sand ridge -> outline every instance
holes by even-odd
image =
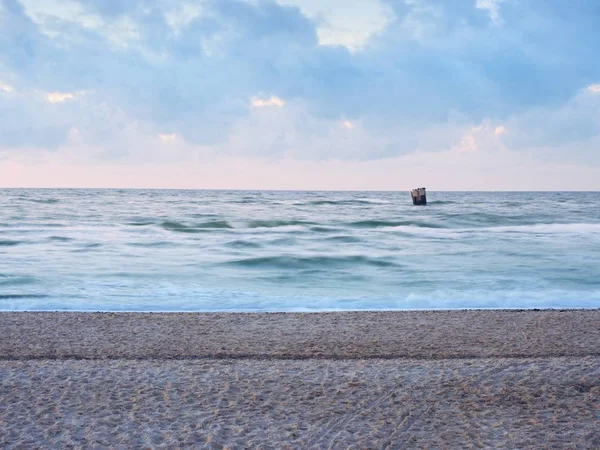
[[[410,358],[431,359],[502,357],[600,356],[600,309],[589,310],[467,311],[406,311],[307,313],[84,313],[9,312],[0,313],[0,359],[57,358],[102,359],[120,358],[133,359],[237,358],[324,359]]]

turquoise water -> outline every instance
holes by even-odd
[[[0,310],[258,311],[481,308],[600,307],[600,193],[556,193],[428,192],[428,206],[413,206],[408,192],[319,192],[147,190],[70,190],[0,189]]]

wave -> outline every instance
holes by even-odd
[[[0,294],[0,300],[17,299],[41,298],[47,298],[48,296],[49,295],[37,294]]]
[[[187,214],[186,217],[197,219],[205,219],[213,217],[220,217],[220,215],[219,214],[211,213],[190,213],[192,214]]]
[[[7,223],[0,223],[0,228],[7,228],[19,230],[19,232],[36,232],[39,230],[36,228],[63,228],[67,226],[65,224],[55,223],[46,223],[40,222],[40,223],[32,221],[30,222],[21,221],[19,218],[13,221],[15,222]]]
[[[100,243],[88,243],[90,244],[86,244],[79,248],[77,248],[70,250],[73,253],[83,253],[99,248],[104,247],[104,244]]]
[[[316,201],[311,201],[303,203],[296,203],[296,205],[311,205],[316,206],[329,205],[333,206],[344,205],[375,205],[388,203],[384,201],[362,200],[314,200]]]
[[[372,258],[360,255],[353,256],[341,256],[337,257],[323,256],[304,257],[282,256],[260,257],[230,261],[224,264],[247,268],[266,269],[270,268],[275,269],[297,269],[297,270],[318,268],[325,269],[348,267],[370,266],[377,267],[391,267],[398,266],[398,264],[384,259]]]
[[[473,225],[491,226],[495,225],[499,226],[504,225],[524,225],[536,225],[542,220],[550,218],[550,215],[544,215],[508,214],[500,212],[496,213],[488,212],[471,212],[469,213],[465,213],[447,214],[445,217],[450,221],[456,224],[468,225],[472,224]]]
[[[429,228],[410,226],[401,226],[393,227],[392,230],[411,235],[416,235],[433,238],[445,238],[456,239],[463,238],[465,234],[482,233],[504,233],[527,234],[574,234],[593,235],[600,234],[600,224],[581,223],[561,224],[539,224],[527,225],[497,226],[485,227],[449,228],[443,229]]]
[[[254,242],[243,240],[235,240],[237,241],[232,241],[225,244],[225,246],[233,248],[259,248],[262,246],[259,244]]]
[[[21,285],[32,284],[36,283],[36,279],[30,276],[16,276],[12,275],[0,274],[0,286],[6,286]]]
[[[30,231],[28,230],[23,230],[22,226],[23,227],[29,227],[54,228],[66,228],[67,226],[66,224],[62,223],[42,222],[38,223],[33,221],[28,223],[27,222],[19,223],[10,226],[15,228],[19,228],[24,231]]]
[[[337,232],[341,230],[339,228],[335,228],[322,226],[314,226],[309,229],[312,231],[318,233],[326,233]]]
[[[280,237],[264,242],[265,247],[266,246],[272,247],[281,246],[288,246],[295,245],[299,242],[298,241],[295,237],[288,236],[284,236],[286,237]]]
[[[231,203],[242,204],[249,204],[256,203],[260,202],[261,199],[256,197],[244,197],[238,200],[232,200]]]
[[[439,200],[435,200],[433,201],[428,201],[427,205],[443,205],[456,204],[459,202],[451,201],[445,201]]]
[[[9,240],[3,239],[5,240],[0,240],[0,247],[4,247],[15,246],[23,243],[23,241],[13,240]]]
[[[461,239],[461,232],[466,231],[478,231],[475,229],[459,229],[437,228],[413,226],[398,226],[387,229],[399,235],[414,236],[431,239]]]
[[[416,221],[399,221],[377,220],[364,220],[362,221],[351,222],[347,224],[347,225],[353,228],[359,228],[364,229],[373,228],[390,227],[409,226],[425,228],[445,228],[444,226],[437,224],[428,222]]]
[[[183,224],[179,222],[171,221],[164,221],[160,226],[164,229],[170,231],[188,233],[200,233],[205,232],[212,229],[231,229],[233,228],[228,222],[224,221],[213,221],[205,222],[197,224],[190,226]]]
[[[362,239],[357,237],[351,236],[347,236],[344,235],[340,236],[334,236],[326,238],[325,239],[325,240],[333,242],[344,243],[356,243],[361,242],[364,240]]]
[[[315,225],[315,223],[306,221],[294,220],[255,220],[257,221],[252,221],[247,224],[248,228],[272,228],[288,226],[301,225]]]
[[[500,206],[505,207],[520,207],[524,206],[524,202],[509,201],[508,202],[504,202],[500,203]]]
[[[32,202],[44,204],[56,204],[60,202],[60,200],[58,199],[52,198],[46,199],[42,199],[28,198],[27,200]]]
[[[154,248],[167,247],[171,247],[176,245],[175,243],[166,241],[157,241],[155,242],[134,242],[128,243],[125,245],[136,247]]]
[[[155,223],[152,221],[138,221],[140,222],[133,221],[135,222],[130,222],[126,223],[127,225],[134,226],[145,226],[152,225]]]
[[[534,233],[544,233],[553,234],[557,233],[580,234],[593,234],[600,233],[600,223],[546,223],[548,224],[538,223],[539,224],[490,227],[483,229],[476,229],[473,231],[478,231],[482,230],[496,232]]]
[[[74,240],[75,239],[71,238],[63,236],[51,236],[47,239],[51,241],[62,242],[69,242]]]

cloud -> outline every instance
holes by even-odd
[[[2,91],[6,93],[10,93],[14,92],[15,89],[10,85],[0,82],[0,91]]]
[[[73,100],[75,97],[75,95],[71,93],[52,92],[45,94],[45,99],[49,102],[53,104],[60,103],[70,100]]]
[[[280,0],[279,3],[298,7],[308,17],[314,21],[320,45],[344,46],[351,52],[359,51],[368,43],[369,39],[384,30],[390,19],[390,13],[384,4],[378,0],[364,0],[353,3],[352,8],[348,8],[346,0]]]
[[[476,8],[487,10],[491,21],[495,24],[501,24],[500,11],[500,5],[503,0],[476,0]]]
[[[600,40],[600,12],[595,1],[532,0],[527,2],[512,0],[381,0],[381,5],[365,1],[354,11],[339,1],[286,0],[284,5],[275,1],[205,0],[188,4],[169,0],[94,1],[88,0],[34,1],[0,0],[0,115],[0,152],[37,148],[58,152],[79,144],[81,157],[111,160],[185,157],[184,152],[250,157],[327,160],[374,161],[422,152],[439,153],[466,149],[460,156],[498,152],[501,147],[559,161],[568,158],[600,165],[600,156],[589,150],[599,136],[598,102],[600,67],[595,42]]]
[[[254,107],[260,107],[271,106],[282,107],[286,104],[282,99],[276,96],[271,96],[270,98],[264,99],[257,97],[253,97],[250,104]]]
[[[463,139],[459,145],[458,150],[460,152],[467,152],[476,151],[479,149],[478,148],[475,141],[475,137],[471,134],[467,134]]]
[[[173,133],[169,134],[167,134],[161,133],[163,134],[159,134],[159,139],[164,142],[174,141],[177,139],[177,135]]]
[[[511,131],[503,137],[503,142],[510,148],[517,151],[535,152],[543,161],[577,161],[600,166],[600,156],[596,150],[600,144],[600,103],[596,95],[589,95],[589,91],[583,90],[564,103],[551,108],[533,108],[516,115],[508,119],[505,126]]]
[[[410,201],[409,190],[415,186],[426,185],[434,198],[437,190],[584,190],[597,189],[600,168],[573,163],[559,164],[552,162],[541,163],[523,152],[504,150],[496,152],[470,152],[458,154],[449,150],[432,154],[421,152],[372,161],[333,159],[322,161],[289,159],[260,159],[240,156],[220,155],[211,159],[188,160],[185,164],[173,162],[115,165],[106,161],[90,163],[76,162],[56,153],[36,159],[36,164],[28,164],[26,160],[0,163],[0,175],[4,186],[27,187],[87,187],[172,188],[193,189],[202,188],[225,189],[282,189],[299,190],[308,189],[331,190],[345,189],[354,190],[407,190],[406,201]]]

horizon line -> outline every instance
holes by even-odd
[[[21,187],[10,186],[6,187],[0,186],[0,190],[104,190],[128,190],[132,191],[139,190],[199,191],[237,191],[242,192],[246,191],[267,192],[410,192],[416,188],[396,189],[391,190],[387,189],[268,189],[238,188],[175,188],[171,187],[167,188],[159,187],[35,187],[19,186]],[[499,189],[493,190],[463,189],[444,189],[436,190],[425,187],[428,192],[483,192],[530,193],[547,193],[554,192],[577,193],[600,193],[600,189],[596,190],[568,190],[560,189],[552,190],[548,189],[536,190],[515,190]]]

